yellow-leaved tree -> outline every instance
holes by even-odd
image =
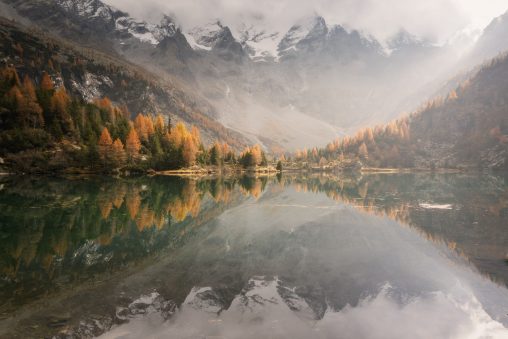
[[[109,165],[111,161],[112,157],[112,148],[113,142],[111,136],[107,127],[104,127],[98,142],[98,150],[100,158],[103,163],[105,167]]]
[[[113,164],[117,166],[124,164],[125,160],[125,155],[124,146],[120,139],[117,138],[113,143],[112,146],[112,156]]]
[[[135,128],[131,128],[126,140],[126,150],[128,158],[128,159],[131,163],[139,154],[139,152],[141,148],[141,143],[138,135]]]

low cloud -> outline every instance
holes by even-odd
[[[284,31],[300,18],[317,13],[323,16],[329,23],[340,24],[367,32],[383,40],[403,28],[414,34],[438,41],[446,40],[457,32],[467,29],[482,29],[495,17],[505,12],[508,8],[505,0],[433,0],[422,1],[392,0],[316,0],[312,1],[270,0],[155,0],[142,1],[134,0],[105,0],[106,2],[145,20],[157,21],[163,13],[173,15],[185,29],[219,18],[232,27],[245,23],[256,23],[269,30]]]

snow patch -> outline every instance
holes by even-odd
[[[203,26],[196,27],[187,32],[186,33],[186,37],[190,35],[192,42],[188,41],[190,45],[194,48],[209,50],[213,48],[220,33],[224,30],[224,26],[218,20]]]
[[[258,29],[252,25],[248,27],[244,24],[239,27],[238,33],[240,42],[246,49],[251,59],[256,62],[261,61],[266,61],[271,59],[278,60],[278,46],[280,42],[280,37],[278,32],[268,32],[262,29]]]
[[[184,35],[191,48],[195,50],[207,50],[207,51],[211,50],[211,47],[210,47],[197,43],[195,39],[192,35],[188,33],[184,33]]]
[[[112,81],[109,77],[101,75],[97,75],[87,72],[84,76],[84,81],[81,83],[73,79],[71,82],[72,87],[78,92],[79,92],[84,99],[89,102],[93,101],[94,99],[102,97],[104,95],[100,89],[101,86],[106,86],[112,88],[114,85]]]

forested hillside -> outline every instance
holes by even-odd
[[[423,108],[409,116],[386,125],[362,130],[355,136],[334,141],[324,149],[315,149],[299,151],[296,155],[296,159],[324,164],[328,162],[345,158],[358,158],[366,165],[372,167],[462,168],[474,169],[485,168],[500,170],[508,170],[508,56],[503,55],[484,65],[471,79],[464,82],[445,98],[437,98],[428,102]]]
[[[10,22],[0,20],[0,40],[2,44],[0,52],[0,155],[4,163],[18,171],[27,172],[50,172],[76,168],[92,171],[108,171],[128,164],[131,169],[170,169],[194,164],[201,153],[201,163],[208,163],[207,152],[202,142],[211,144],[213,140],[220,141],[221,151],[225,153],[245,145],[242,138],[200,113],[190,99],[176,89],[158,82],[141,69],[92,50],[79,49],[35,31],[28,31]],[[191,129],[180,122],[197,125]]]
[[[240,149],[247,144],[244,138],[237,133],[228,129],[201,112],[213,109],[179,88],[177,84],[158,78],[145,70],[121,59],[94,50],[81,47],[61,40],[37,30],[25,28],[16,23],[0,18],[0,59],[4,67],[10,65],[16,69],[22,81],[27,74],[36,85],[40,84],[43,72],[47,73],[56,88],[64,87],[68,94],[85,102],[91,102],[99,98],[107,97],[116,105],[122,108],[130,118],[135,118],[138,113],[154,116],[160,114],[174,122],[181,121],[188,125],[194,124],[199,128],[206,143],[211,143],[215,140],[226,142],[236,149]]]

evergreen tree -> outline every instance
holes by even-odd
[[[282,172],[283,168],[282,161],[278,160],[280,161],[277,162],[276,169],[278,172]]]
[[[221,166],[222,166],[223,162],[222,154],[221,149],[222,148],[221,145],[216,142],[215,142],[213,146],[211,147],[210,152],[210,161],[212,165]]]

